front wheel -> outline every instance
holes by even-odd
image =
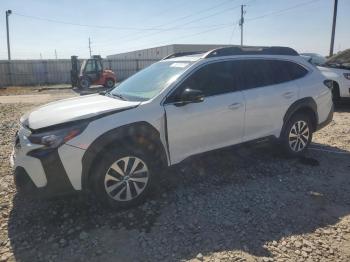
[[[90,87],[91,83],[90,79],[86,77],[85,77],[81,79],[79,83],[80,88],[84,89],[88,89]]]
[[[311,142],[313,129],[310,118],[306,115],[300,114],[296,114],[287,122],[282,133],[281,138],[281,143],[284,151],[290,155],[297,156],[302,154],[307,148]]]
[[[154,162],[148,155],[141,152],[124,151],[120,150],[112,150],[106,153],[104,158],[97,164],[93,173],[95,182],[95,191],[101,201],[111,207],[116,208],[133,206],[142,202],[145,200],[148,193],[154,182],[156,170],[153,165]]]

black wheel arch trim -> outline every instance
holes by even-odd
[[[76,191],[73,186],[67,174],[60,157],[58,152],[58,148],[38,148],[40,149],[35,149],[27,153],[30,156],[38,159],[41,163],[45,173],[47,180],[47,184],[44,188],[39,188],[40,194],[48,196],[52,196],[68,194]]]
[[[149,146],[149,150],[153,153],[152,150],[158,154],[156,159],[163,165],[167,165],[167,155],[158,130],[148,122],[141,121],[114,128],[104,133],[93,141],[84,154],[82,160],[82,172],[81,177],[82,189],[85,191],[90,188],[90,174],[94,164],[98,157],[103,155],[109,149],[116,146],[120,146],[132,149],[135,145]],[[146,138],[147,142],[137,140],[141,138]],[[146,144],[142,145],[142,142]],[[145,143],[149,142],[149,144]]]
[[[314,112],[316,120],[316,126],[318,123],[318,116],[317,105],[314,99],[310,97],[305,97],[294,102],[288,109],[285,115],[284,116],[283,121],[284,125],[298,110],[305,108],[306,109],[310,109]]]

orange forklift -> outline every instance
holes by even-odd
[[[72,66],[71,73],[71,78],[72,88],[77,87],[81,89],[86,89],[93,85],[102,85],[107,88],[113,88],[116,82],[116,77],[115,73],[111,70],[103,69],[102,58],[98,55],[93,55],[92,58],[84,60],[79,69],[79,61],[77,56],[71,56],[71,62]]]

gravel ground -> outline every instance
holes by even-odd
[[[297,159],[284,158],[272,147],[264,144],[218,151],[192,158],[164,173],[158,189],[153,192],[148,202],[133,209],[117,211],[104,210],[91,196],[72,196],[63,198],[31,200],[17,194],[12,182],[12,173],[8,161],[17,122],[21,114],[38,104],[0,104],[1,145],[0,158],[0,262],[5,261],[350,261],[350,106],[339,109],[331,125],[315,134],[312,147],[303,158]]]

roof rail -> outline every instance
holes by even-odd
[[[231,46],[233,47],[228,47],[218,48],[210,51],[206,53],[203,57],[204,58],[217,57],[223,56],[238,55],[283,55],[296,56],[300,55],[293,49],[288,47],[281,47],[277,46],[271,47],[243,47]]]
[[[197,54],[206,53],[202,51],[195,51],[193,52],[180,52],[171,54],[163,58],[162,60],[164,60],[178,57],[185,56],[193,55]]]

